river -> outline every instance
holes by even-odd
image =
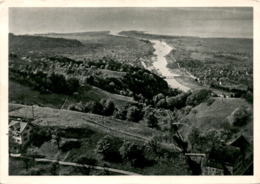
[[[165,79],[170,87],[174,88],[178,88],[182,90],[183,91],[187,91],[191,88],[189,88],[179,83],[175,78],[176,77],[180,75],[176,74],[170,70],[167,66],[167,61],[166,56],[170,53],[173,48],[170,46],[165,42],[157,40],[150,40],[153,44],[153,46],[155,50],[154,55],[155,53],[155,56],[153,64],[154,68],[163,76],[166,77],[170,77],[169,79]]]
[[[154,53],[155,57],[153,59],[153,66],[155,70],[156,70],[164,77],[171,77],[168,79],[166,78],[165,80],[171,88],[178,88],[181,90],[186,92],[187,91],[191,89],[179,83],[179,82],[174,78],[180,75],[176,74],[167,67],[167,61],[166,56],[170,53],[173,48],[166,43],[167,42],[156,40],[148,40],[152,43],[155,50]],[[126,36],[118,34],[118,32],[110,32],[111,35],[118,36],[127,37],[129,36]],[[145,68],[149,70],[151,70],[151,67],[146,67],[145,63],[142,63]]]

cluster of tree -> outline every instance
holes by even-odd
[[[144,154],[144,146],[142,146],[132,143],[128,141],[124,141],[122,145],[119,150],[121,156],[123,160],[128,161],[129,161],[132,166],[136,167],[140,167],[144,166],[145,157]]]
[[[109,99],[101,99],[100,102],[94,101],[88,101],[88,102],[84,104],[81,102],[80,102],[76,104],[72,104],[68,107],[70,110],[74,110],[76,111],[92,113],[97,114],[108,116],[112,115],[113,114],[115,110],[115,106],[113,102]]]
[[[31,139],[31,142],[30,142],[32,146],[40,147],[44,142],[48,141],[52,138],[52,134],[50,130],[48,129],[41,128],[37,126],[35,126],[34,129]]]
[[[122,146],[118,147],[113,146],[113,138],[109,136],[105,136],[98,141],[96,148],[96,152],[100,158],[104,160],[111,161],[115,156],[116,155],[125,161],[130,163],[133,167],[143,167],[145,163],[145,146],[139,145],[128,141],[124,141],[121,145]]]
[[[41,91],[49,91],[57,93],[66,93],[71,94],[76,91],[79,85],[78,79],[75,78],[71,79],[67,79],[63,76],[72,75],[77,76],[77,78],[82,77],[86,77],[85,83],[96,86],[107,91],[118,94],[135,97],[141,100],[148,99],[152,99],[153,96],[161,92],[166,95],[173,94],[177,92],[176,90],[172,90],[168,87],[167,82],[160,77],[145,69],[144,68],[132,66],[124,63],[124,64],[109,58],[105,58],[95,61],[91,60],[81,61],[76,61],[59,56],[48,57],[30,58],[31,62],[23,62],[16,58],[11,58],[10,77],[15,80],[19,80],[18,82],[26,83],[31,86],[32,86]],[[121,78],[113,78],[115,77],[106,78],[102,75],[97,75],[97,69],[105,69],[119,72],[123,72],[127,73]],[[60,70],[60,74],[50,73],[56,69]]]
[[[203,132],[203,133],[196,127],[194,127],[188,137],[189,142],[191,146],[191,150],[195,152],[198,152],[207,153],[212,150],[212,148],[220,146],[224,144],[227,140],[231,138],[232,134],[230,130],[225,130],[221,129],[221,130],[212,129],[206,132]]]
[[[77,78],[69,78],[67,79],[63,76],[65,75],[52,73],[50,75],[41,71],[37,71],[36,73],[33,73],[15,70],[11,70],[10,78],[23,84],[28,85],[39,91],[44,92],[50,92],[62,94],[66,94],[70,95],[78,91],[80,86],[79,81]]]
[[[180,109],[186,106],[195,106],[205,101],[210,97],[212,93],[211,90],[205,89],[199,89],[201,90],[196,90],[192,92],[190,91],[181,93],[175,96],[165,96],[164,94],[160,93],[154,96],[153,99],[153,104],[154,106],[159,108],[174,109]]]
[[[112,161],[116,162],[121,161],[121,159],[120,155],[118,151],[117,145],[114,139],[110,136],[106,136],[102,138],[97,142],[97,145],[95,151],[100,159],[108,161]]]

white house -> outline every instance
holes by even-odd
[[[10,139],[14,144],[11,145],[11,151],[16,153],[19,152],[20,148],[21,148],[27,144],[30,140],[31,135],[33,130],[31,125],[27,122],[20,120],[22,119],[18,119],[16,120],[11,120],[10,124],[9,122],[9,127]]]

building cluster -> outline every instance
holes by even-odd
[[[228,143],[220,149],[213,149],[209,154],[199,153],[186,153],[186,156],[188,156],[195,162],[200,165],[201,171],[200,171],[202,175],[249,175],[253,174],[253,153],[251,145],[247,139],[242,135],[240,135]]]

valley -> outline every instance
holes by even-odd
[[[31,127],[25,134],[29,136],[29,140],[24,143],[15,142],[10,135],[10,160],[10,175],[112,175],[116,174],[167,175],[207,175],[212,162],[220,164],[222,174],[229,175],[245,175],[252,172],[253,122],[253,87],[251,40],[245,40],[213,38],[183,37],[158,35],[135,31],[123,31],[116,34],[108,31],[94,32],[64,33],[51,33],[31,35],[19,35],[9,34],[9,125],[10,133],[15,138],[16,126],[21,125]],[[205,155],[199,163],[191,155],[198,154]],[[245,146],[248,154],[247,161],[241,156]],[[225,160],[225,154],[239,159],[232,161]],[[18,132],[23,141],[24,132]],[[239,165],[242,161],[245,167]],[[16,153],[21,156],[15,158]],[[232,65],[232,70],[227,69]],[[227,171],[227,167],[232,169]]]

